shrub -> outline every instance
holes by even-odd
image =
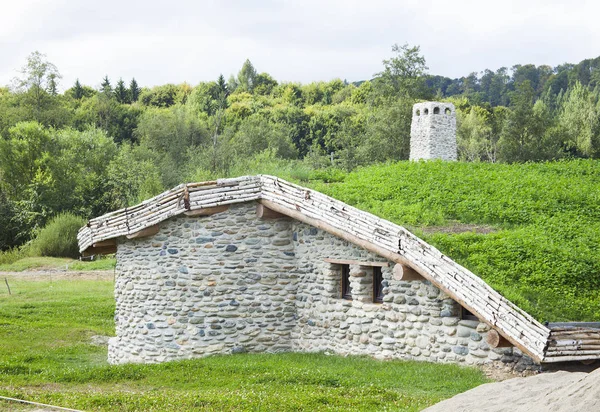
[[[77,232],[85,223],[85,219],[67,212],[55,216],[37,235],[33,242],[32,246],[34,253],[40,256],[66,257],[77,258],[79,254],[77,239]]]

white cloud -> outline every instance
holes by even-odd
[[[105,74],[115,82],[121,76],[127,81],[134,76],[141,85],[187,82],[192,84],[237,72],[246,58],[250,58],[258,70],[268,72],[278,80],[297,81],[327,80],[338,77],[352,81],[369,78],[382,69],[381,59],[390,57],[392,43],[420,45],[432,73],[455,77],[466,75],[470,72],[528,63],[556,65],[565,62],[577,62],[600,55],[600,34],[596,21],[600,6],[590,1],[559,2],[550,0],[521,2],[514,0],[502,2],[432,0],[424,1],[370,0],[245,1],[241,0],[169,2],[159,1],[124,1],[108,0],[103,2],[69,1],[0,0],[3,23],[0,27],[0,84],[7,84],[25,62],[27,55],[36,49],[45,53],[63,74],[62,87],[70,87],[77,77],[85,84],[97,86]]]

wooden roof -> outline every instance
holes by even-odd
[[[487,285],[483,280],[404,228],[367,212],[355,208],[316,191],[293,184],[273,176],[259,175],[180,185],[138,205],[115,211],[89,221],[87,225],[80,229],[78,236],[80,251],[88,254],[114,252],[106,242],[121,236],[133,238],[143,230],[147,230],[162,221],[180,214],[196,215],[209,208],[251,201],[257,201],[272,210],[319,228],[354,243],[391,261],[410,267],[443,291],[490,326],[511,343],[539,362],[554,362],[600,358],[600,336],[587,330],[575,335],[581,342],[563,337],[567,331],[552,331]]]

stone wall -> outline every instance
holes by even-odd
[[[305,224],[288,219],[260,220],[255,216],[255,202],[231,206],[228,211],[206,217],[177,217],[161,223],[159,233],[149,238],[119,241],[117,256],[117,274],[115,291],[117,336],[109,341],[109,359],[110,363],[155,362],[204,356],[219,353],[297,351],[326,351],[342,354],[363,354],[380,358],[395,358],[476,364],[494,361],[517,362],[528,368],[529,362],[511,349],[491,350],[484,341],[488,326],[476,321],[460,320],[460,306],[428,281],[403,281],[393,279],[393,263],[341,239]],[[325,258],[349,259],[361,262],[383,262],[384,303],[372,303],[373,266],[350,265],[352,300],[341,299],[341,265],[324,262]]]
[[[457,160],[456,123],[456,116],[455,107],[451,103],[429,102],[418,103],[413,106],[413,112],[411,125],[410,160],[429,159],[439,159],[451,161]]]

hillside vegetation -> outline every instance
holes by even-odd
[[[421,162],[399,162],[360,168],[348,174],[341,182],[326,183],[322,180],[311,184],[314,188],[355,206],[405,226],[481,277],[506,297],[542,321],[600,321],[600,256],[597,251],[600,241],[600,162],[592,160],[579,160],[547,163],[512,164]],[[462,224],[490,225],[495,230],[478,233],[470,226],[467,232],[459,233]],[[439,227],[450,226],[454,231]]]

